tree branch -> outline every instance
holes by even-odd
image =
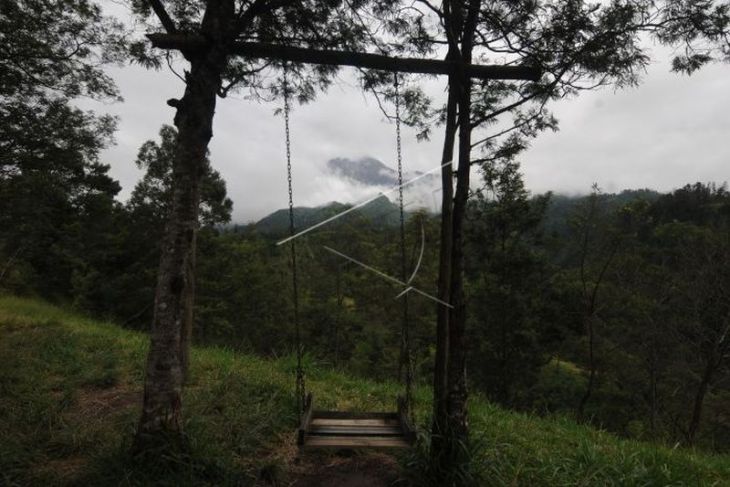
[[[247,10],[242,14],[237,23],[236,33],[242,32],[253,20],[256,17],[269,12],[293,2],[292,0],[255,0]]]
[[[173,21],[162,4],[162,0],[147,0],[153,10],[158,18],[165,29],[169,34],[177,34],[177,29]]]

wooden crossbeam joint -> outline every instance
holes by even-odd
[[[539,68],[528,66],[516,66],[461,64],[457,62],[444,60],[394,57],[378,54],[336,50],[324,50],[264,43],[235,41],[227,48],[230,54],[256,58],[276,59],[299,63],[348,66],[389,71],[427,74],[450,75],[462,67],[469,77],[479,79],[523,80],[538,81],[542,74]],[[154,47],[169,50],[179,50],[188,52],[204,50],[209,47],[208,41],[200,35],[152,33],[147,35]]]

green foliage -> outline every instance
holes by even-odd
[[[570,223],[573,202],[548,196],[532,198],[524,188],[515,159],[541,130],[557,130],[557,121],[546,109],[547,102],[571,96],[590,84],[633,85],[647,60],[637,34],[648,29],[662,42],[687,47],[674,61],[673,69],[689,73],[727,53],[728,5],[722,1],[670,2],[491,2],[478,13],[475,59],[498,52],[513,62],[540,66],[546,74],[535,84],[494,81],[474,83],[473,126],[492,127],[499,115],[511,110],[513,126],[475,140],[486,185],[469,206],[467,281],[472,385],[503,405],[546,413],[571,411],[588,379],[596,387],[585,414],[589,421],[626,436],[726,450],[730,447],[727,401],[730,346],[729,234],[730,198],[726,188],[697,183],[662,197],[649,191],[582,198]],[[245,483],[256,477],[281,477],[277,458],[257,468],[250,459],[286,429],[291,402],[285,387],[292,365],[291,284],[286,249],[274,247],[272,237],[287,229],[283,211],[260,222],[256,232],[225,232],[215,227],[230,220],[231,206],[223,180],[206,159],[202,177],[195,340],[284,358],[274,363],[214,350],[199,354],[206,374],[192,380],[186,401],[188,442],[163,461],[128,456],[119,432],[133,421],[126,404],[111,422],[92,408],[126,397],[125,387],[139,388],[143,348],[140,336],[93,324],[45,307],[6,299],[7,307],[26,307],[41,317],[31,323],[23,313],[7,314],[0,348],[13,366],[0,373],[3,448],[2,481],[54,482],[64,468],[74,471],[74,458],[104,444],[84,468],[79,483],[105,483],[125,477],[129,483],[150,483],[171,472],[166,482]],[[125,207],[114,200],[120,188],[98,156],[112,141],[116,119],[76,109],[70,101],[78,95],[118,101],[118,91],[101,66],[122,60],[127,41],[119,24],[103,16],[98,4],[85,0],[3,2],[0,33],[0,286],[15,293],[39,294],[139,328],[149,325],[161,236],[171,203],[177,132],[162,126],[159,142],[149,141],[141,147],[136,164],[147,172]],[[394,384],[380,385],[333,373],[333,369],[385,381],[399,375],[401,309],[391,285],[322,251],[328,244],[392,275],[400,275],[396,211],[383,197],[318,234],[299,241],[300,308],[308,369],[323,404],[368,408],[384,404],[377,394],[394,393]],[[447,38],[443,22],[430,22],[417,8],[401,9],[401,2],[195,2],[174,0],[165,3],[179,32],[200,34],[204,10],[227,5],[233,10],[225,37],[325,48],[374,49],[386,53],[426,53]],[[574,449],[561,453],[562,465],[536,447],[511,436],[507,445],[491,442],[452,449],[461,458],[472,458],[454,470],[461,483],[529,483],[533,485],[684,483],[713,475],[664,453],[652,456],[611,440],[610,455],[588,443],[589,429],[565,436]],[[231,58],[223,70],[219,96],[241,88],[254,96],[280,95],[285,87],[267,71],[282,68],[267,61]],[[409,303],[414,360],[421,384],[432,373],[434,304],[411,293]],[[414,214],[407,225],[409,243],[426,239],[426,257],[413,285],[431,291],[436,279],[439,222],[426,214]],[[329,84],[336,68],[289,65],[288,88],[304,103]],[[419,127],[424,137],[441,114],[417,87],[404,86],[405,122]],[[393,99],[390,74],[364,72],[363,86]],[[310,225],[344,208],[336,204],[316,209],[297,209],[298,226]],[[477,428],[507,414],[479,404],[474,408]],[[159,66],[159,59],[138,42],[131,46],[132,55],[148,66]],[[150,3],[134,0],[133,12],[145,22],[151,17]],[[413,460],[428,472],[425,456]]]
[[[598,240],[586,266],[588,282],[592,282],[605,255],[604,229],[622,235],[622,244],[600,290],[595,355],[597,373],[594,394],[585,409],[585,419],[619,434],[673,444],[687,441],[691,407],[708,364],[713,367],[695,444],[721,450],[728,448],[727,423],[722,399],[726,393],[727,364],[713,350],[722,334],[725,272],[727,196],[724,188],[691,186],[659,198],[651,191],[601,196],[602,209],[591,230]],[[494,167],[492,181],[471,204],[467,229],[467,280],[469,297],[470,375],[472,388],[509,407],[544,414],[573,414],[585,387],[589,368],[582,317],[583,295],[577,251],[582,242],[567,223],[557,224],[587,200],[560,201],[556,210],[546,197],[532,198],[525,192],[514,166]],[[380,380],[393,380],[399,373],[401,307],[392,284],[323,250],[325,244],[395,276],[400,272],[397,228],[382,226],[360,213],[297,241],[300,287],[300,314],[305,350],[313,363]],[[145,329],[149,324],[159,246],[157,239],[162,219],[154,205],[123,208],[112,204],[111,196],[100,193],[82,226],[76,214],[56,230],[65,237],[53,247],[37,245],[38,261],[24,255],[12,262],[2,281],[13,290],[40,293],[70,302],[99,316],[113,317],[128,327]],[[199,344],[219,344],[262,355],[281,356],[292,352],[294,345],[288,246],[274,246],[274,238],[238,228],[226,232],[207,227],[200,231],[194,339]],[[412,353],[418,383],[427,383],[432,374],[434,347],[433,302],[414,295],[409,300]],[[413,214],[407,222],[407,239],[413,250],[407,268],[414,268],[423,227],[426,253],[413,285],[432,292],[436,276],[438,220],[425,214]],[[96,380],[100,384],[116,380],[111,373]],[[45,272],[44,262],[56,266]]]
[[[395,52],[414,47],[393,41],[397,35],[405,35],[423,25],[422,15],[415,9],[403,9],[401,2],[377,0],[360,0],[356,2],[340,2],[308,0],[295,2],[267,2],[250,0],[238,1],[229,0],[214,4],[198,0],[174,0],[163,3],[170,22],[163,26],[159,15],[146,0],[131,0],[132,13],[148,31],[166,32],[171,24],[181,33],[231,41],[258,42],[286,45],[306,46],[310,48],[366,51],[375,46],[381,52]],[[280,96],[286,91],[302,104],[313,100],[317,93],[330,85],[338,66],[287,63],[287,84],[282,83],[284,62],[243,56],[229,56],[221,73],[222,83],[218,90],[219,97],[225,97],[231,92],[243,91],[249,96],[260,99],[269,99],[271,95]],[[158,50],[151,50],[146,38],[137,38],[131,42],[130,51],[135,60],[146,67],[159,68],[163,64],[166,54]],[[205,12],[209,12],[209,22],[203,22]],[[178,52],[170,52],[171,56],[183,56]]]
[[[291,345],[291,327],[283,325],[288,321],[288,299],[281,291],[284,284],[285,263],[272,252],[271,243],[254,238],[242,239],[230,234],[218,235],[208,228],[199,234],[199,251],[195,324],[193,328],[194,337],[201,342],[233,345],[238,349],[256,351],[263,354],[281,353]]]
[[[174,128],[164,125],[160,131],[160,142],[146,141],[140,149],[136,163],[146,173],[134,188],[131,198],[124,207],[119,205],[113,213],[97,220],[95,251],[104,255],[102,260],[88,262],[83,273],[74,276],[71,297],[79,307],[103,316],[114,316],[129,327],[149,327],[160,251],[160,242],[172,201],[171,175],[174,163],[174,145],[177,134]],[[200,220],[202,225],[209,227],[229,222],[233,204],[227,196],[225,183],[206,159],[205,172],[200,189],[201,195]],[[214,236],[215,232],[206,232],[201,235],[201,240]],[[57,287],[63,292],[68,290],[62,281]]]
[[[526,394],[537,382],[537,373],[546,360],[545,353],[547,344],[561,335],[561,319],[546,305],[554,298],[546,295],[549,272],[544,255],[538,250],[542,237],[540,225],[551,195],[531,199],[524,185],[516,163],[509,162],[503,165],[494,164],[485,171],[485,188],[471,201],[468,215],[466,263],[472,321],[470,334],[474,341],[472,348],[471,373],[474,381],[492,400],[514,407],[525,407],[528,400]]]
[[[488,484],[487,469],[488,471],[488,463],[484,461],[486,446],[479,436],[476,440],[473,432],[467,443],[457,440],[455,445],[450,447],[441,449],[441,455],[449,454],[450,458],[433,459],[430,446],[431,436],[423,433],[428,431],[428,427],[424,425],[415,446],[405,456],[403,463],[405,467],[404,477],[407,484],[416,487],[439,487],[445,485],[453,486],[478,487]],[[451,467],[446,471],[438,471],[440,465],[448,465]],[[444,439],[449,438],[447,434]]]
[[[386,197],[382,196],[373,201],[332,222],[331,226],[339,226],[345,223],[352,225],[358,221],[366,220],[371,224],[384,227],[393,227],[399,225],[398,206]],[[304,229],[337,215],[350,208],[352,205],[333,202],[326,205],[312,208],[304,207],[294,207],[294,214],[295,225],[297,229]],[[255,223],[252,227],[245,230],[259,232],[266,235],[279,236],[288,235],[289,227],[289,221],[288,210],[282,209],[274,212]],[[407,213],[408,218],[411,213]]]
[[[185,392],[184,418],[188,441],[186,449],[148,461],[128,453],[140,405],[147,337],[106,323],[96,322],[38,301],[4,297],[0,298],[0,350],[5,366],[0,369],[0,477],[6,485],[250,485],[273,472],[280,482],[293,481],[291,457],[295,425],[292,357],[268,360],[217,348],[193,349],[190,385]],[[471,422],[477,446],[469,448],[482,485],[722,485],[730,481],[730,458],[621,439],[563,418],[542,419],[501,409],[476,397],[471,403]],[[391,408],[398,386],[356,378],[308,363],[308,381],[320,406],[356,409]],[[427,424],[429,390],[422,388],[416,391],[419,423]],[[419,479],[417,466],[425,466],[424,449],[418,456],[402,458],[405,466],[411,465],[410,478]],[[106,380],[112,370],[115,380]]]
[[[17,130],[17,134],[6,134],[12,147],[4,155],[0,169],[0,204],[3,208],[0,218],[0,255],[8,259],[16,255],[12,267],[22,263],[34,272],[29,278],[32,288],[49,294],[69,286],[72,275],[99,254],[104,248],[98,245],[104,240],[103,229],[112,219],[117,205],[113,199],[120,189],[119,184],[108,176],[109,166],[101,164],[98,159],[99,152],[110,140],[114,127],[113,120],[106,118],[101,119],[68,106],[65,102],[57,100],[30,114],[26,109],[2,128],[9,131]],[[5,285],[15,286],[18,282]],[[19,119],[28,116],[24,122]]]
[[[586,380],[584,371],[571,362],[567,362],[556,355],[551,361],[540,368],[537,380],[530,393],[532,397],[532,409],[538,412],[568,411],[575,407],[585,389]]]
[[[151,229],[164,226],[167,216],[171,210],[173,193],[172,178],[174,167],[177,133],[174,127],[163,125],[159,133],[161,142],[147,141],[141,146],[135,164],[146,173],[135,186],[128,204],[130,210],[134,215],[144,218]],[[218,172],[211,167],[210,161],[206,158],[202,170],[204,174],[200,182],[200,210],[199,219],[202,226],[214,226],[230,222],[233,203],[227,196],[226,185]]]
[[[4,105],[9,99],[32,101],[56,97],[61,99],[74,98],[80,95],[104,98],[119,98],[118,92],[112,80],[102,69],[103,64],[121,61],[125,55],[123,31],[119,23],[103,15],[99,5],[89,0],[19,0],[4,3],[0,20],[0,29],[3,48],[0,52],[0,93]]]
[[[102,70],[103,65],[121,60],[123,44],[120,25],[102,15],[99,5],[85,0],[56,0],[50,1],[22,0],[15,2],[3,2],[0,27],[3,48],[0,52],[0,202],[0,258],[3,263],[0,272],[0,286],[18,291],[37,291],[49,295],[70,286],[75,276],[83,275],[88,261],[99,257],[99,228],[111,219],[115,204],[113,198],[120,188],[117,182],[107,176],[109,167],[99,162],[99,151],[111,143],[116,123],[114,118],[81,111],[71,105],[70,100],[77,95],[116,100],[118,94],[113,82]]]
[[[655,18],[653,33],[659,41],[665,44],[680,47],[672,61],[672,71],[691,74],[710,62],[716,60],[730,61],[730,45],[727,38],[730,33],[730,6],[727,2],[710,0],[697,0],[693,1],[679,0],[666,0],[658,3],[659,7]]]
[[[591,230],[594,236],[604,234],[603,241],[592,245],[592,252],[599,267],[610,251],[611,236],[620,235],[621,242],[602,284],[595,311],[597,394],[589,408],[593,421],[617,432],[667,441],[694,442],[697,429],[705,429],[705,445],[726,449],[710,431],[723,427],[723,422],[701,415],[704,403],[714,404],[714,394],[724,394],[723,377],[727,377],[727,363],[720,357],[727,344],[723,338],[729,301],[726,284],[728,245],[727,195],[724,187],[696,184],[663,196],[652,202],[638,200],[600,218]],[[581,364],[588,364],[584,353],[579,353],[584,343],[570,353],[571,360]],[[586,282],[594,282],[599,270],[592,270],[588,260],[584,274]],[[719,384],[716,392],[705,391],[710,384]],[[576,284],[584,281],[576,275],[572,279]]]

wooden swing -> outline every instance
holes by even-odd
[[[312,396],[310,392],[305,398],[305,408],[302,414],[297,436],[297,443],[300,447],[315,448],[405,448],[409,447],[415,442],[416,434],[411,424],[403,396],[398,397],[398,410],[394,412],[357,412],[315,410]]]
[[[416,433],[412,424],[412,382],[413,378],[410,353],[407,295],[403,296],[403,314],[401,336],[401,361],[405,366],[404,395],[398,397],[395,412],[357,412],[320,410],[315,409],[313,395],[306,392],[302,359],[302,348],[298,304],[298,287],[296,255],[293,194],[291,162],[290,125],[289,121],[290,109],[289,93],[285,66],[284,85],[284,111],[289,210],[289,225],[293,299],[293,318],[295,326],[296,351],[297,357],[296,380],[297,412],[300,422],[297,434],[297,445],[306,448],[408,448],[416,441]],[[401,147],[400,97],[397,72],[394,76],[396,137],[399,192],[401,264],[403,277],[406,281],[406,257],[403,200],[403,177]]]

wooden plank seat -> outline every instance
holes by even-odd
[[[351,412],[314,410],[311,395],[309,395],[298,434],[298,443],[300,447],[311,448],[405,448],[410,447],[415,439],[415,435],[398,412],[367,412],[361,413]]]

